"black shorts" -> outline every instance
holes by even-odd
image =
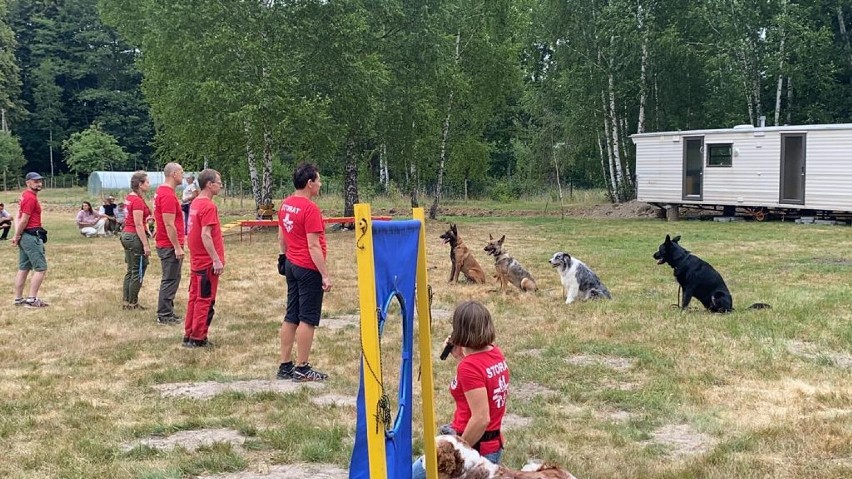
[[[318,271],[298,266],[292,263],[288,259],[285,263],[285,274],[288,288],[287,295],[287,307],[284,321],[293,324],[304,322],[313,326],[319,326],[324,292],[322,288],[322,276]]]

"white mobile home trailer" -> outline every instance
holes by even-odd
[[[631,137],[636,147],[637,200],[663,207],[670,206],[725,207],[730,213],[739,207],[751,212],[768,210],[785,211],[811,210],[815,213],[852,212],[852,124],[765,127],[739,126],[728,129],[682,131],[636,134]]]

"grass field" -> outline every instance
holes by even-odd
[[[487,272],[493,267],[481,250],[490,234],[507,235],[506,246],[534,275],[541,289],[536,294],[494,293],[494,285],[448,284],[449,253],[438,237],[446,227],[445,221],[427,223],[429,278],[434,290],[434,336],[441,339],[450,332],[445,313],[461,300],[478,299],[491,310],[513,375],[508,409],[516,426],[507,433],[506,463],[517,468],[533,457],[563,464],[579,478],[852,478],[852,305],[849,227],[781,223],[721,223],[690,221],[565,219],[514,214],[512,207],[502,207],[503,217],[450,217]],[[271,232],[254,233],[252,243],[226,236],[226,265],[209,338],[218,346],[210,351],[181,349],[182,328],[156,325],[154,311],[121,311],[123,252],[117,239],[82,239],[72,222],[83,190],[44,191],[50,269],[41,294],[52,306],[42,311],[11,306],[17,251],[0,243],[0,277],[7,296],[0,311],[0,478],[174,478],[263,469],[276,464],[307,462],[348,466],[355,420],[352,407],[313,405],[311,396],[333,394],[351,399],[357,392],[360,348],[357,327],[318,330],[311,362],[332,377],[326,387],[287,394],[227,392],[206,400],[164,396],[154,387],[181,382],[273,379],[277,364],[277,332],[284,309],[285,285],[274,269],[278,250]],[[741,311],[723,316],[673,310],[677,289],[670,267],[656,266],[651,256],[666,233],[683,234],[682,245],[714,265],[724,276]],[[333,319],[358,312],[353,232],[328,232],[329,257],[335,288],[326,298],[323,315]],[[589,263],[613,293],[614,301],[565,305],[558,277],[546,261],[560,249]],[[247,437],[240,447],[221,442],[192,451],[181,447],[165,452],[148,446],[122,447],[136,440],[194,430],[230,428]],[[384,369],[390,394],[395,394],[400,328],[390,323],[383,339]],[[452,405],[446,388],[454,372],[451,361],[435,363],[438,422],[448,421]],[[154,259],[142,290],[140,303],[154,308],[160,272]],[[231,220],[242,210],[231,198],[222,215]],[[771,311],[745,311],[747,304],[760,301],[772,304]],[[184,283],[176,301],[183,313],[187,295]],[[3,193],[0,200],[9,205],[18,194]],[[324,208],[339,208],[334,199],[324,199]]]

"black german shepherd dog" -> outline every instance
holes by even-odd
[[[694,255],[678,244],[681,237],[670,238],[667,234],[664,242],[660,245],[658,251],[653,254],[653,258],[657,260],[657,264],[668,263],[673,269],[674,275],[683,291],[680,307],[685,310],[688,306],[693,297],[697,298],[708,311],[715,313],[727,313],[734,310],[732,295],[720,274],[708,263]],[[763,309],[770,308],[769,304],[761,303],[754,303],[747,309]]]

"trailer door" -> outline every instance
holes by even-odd
[[[806,163],[806,138],[804,134],[781,134],[781,176],[780,203],[785,204],[804,204],[806,171],[805,167]]]
[[[682,196],[684,200],[702,200],[703,190],[703,175],[704,163],[703,159],[704,145],[704,141],[703,137],[688,137],[684,139],[683,162],[683,181]]]

